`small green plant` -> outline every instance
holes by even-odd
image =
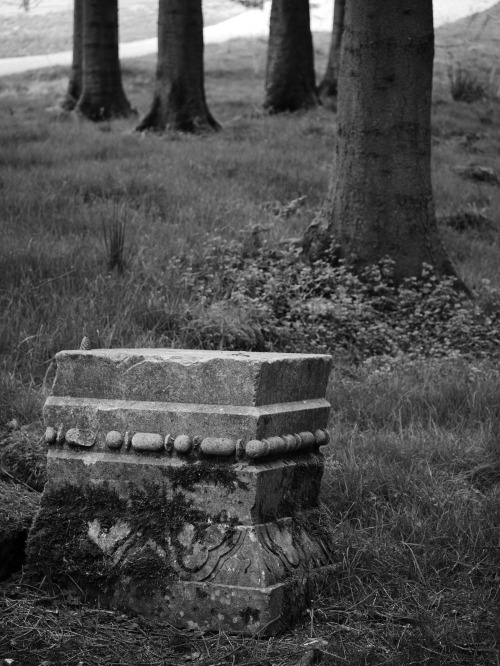
[[[452,97],[455,101],[462,101],[468,103],[472,103],[478,101],[487,97],[487,91],[485,86],[481,83],[476,75],[461,65],[454,65],[450,63],[448,69],[448,76],[450,84],[450,90]]]
[[[103,234],[107,257],[107,266],[110,271],[117,270],[121,275],[125,267],[125,248],[126,226],[126,218],[119,215],[117,207],[115,205],[112,218],[105,220],[102,224]]]

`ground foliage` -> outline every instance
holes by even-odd
[[[248,254],[244,253],[245,241],[226,241],[221,237],[207,239],[203,255],[189,253],[172,261],[173,271],[189,290],[195,305],[183,323],[194,345],[214,349],[218,348],[292,352],[309,351],[347,355],[355,361],[361,361],[377,356],[420,358],[453,356],[476,357],[498,357],[500,350],[500,291],[484,282],[475,302],[459,289],[454,278],[439,278],[430,266],[424,265],[420,278],[409,278],[398,284],[394,281],[392,260],[388,259],[355,275],[344,263],[331,261],[328,257],[309,263],[302,258],[300,248],[292,244],[287,247],[273,248],[265,244]],[[333,247],[329,257],[336,256]]]

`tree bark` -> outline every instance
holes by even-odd
[[[83,90],[75,109],[87,118],[96,121],[120,117],[126,117],[134,113],[123,90],[119,58],[118,25],[118,0],[84,0],[83,25],[83,54],[84,58],[83,79]]]
[[[272,0],[270,20],[270,26],[266,73],[264,108],[273,113],[299,110],[314,107],[318,102],[315,81],[313,42],[310,27],[309,0]]]
[[[160,130],[171,129],[190,132],[220,129],[220,126],[210,113],[206,102],[204,84],[204,64],[203,21],[201,0],[160,0],[158,18],[158,56],[155,89],[151,108],[137,127],[138,132],[149,129]]]
[[[337,97],[338,89],[338,82],[340,59],[342,36],[344,25],[345,8],[346,0],[335,0],[334,7],[332,36],[328,58],[326,69],[318,90],[320,99],[325,102]]]
[[[73,48],[72,65],[67,92],[61,106],[66,110],[70,111],[74,109],[81,95],[82,91],[83,61],[83,22],[84,0],[74,0],[73,33]]]
[[[305,252],[318,251],[318,238],[338,243],[339,254],[356,269],[375,263],[387,256],[393,259],[396,280],[420,275],[423,263],[431,264],[439,274],[456,274],[438,235],[432,194],[430,160],[431,138],[431,100],[434,42],[432,0],[383,0],[347,0],[338,100],[337,133],[331,188],[323,216],[323,230],[311,229],[305,239]]]

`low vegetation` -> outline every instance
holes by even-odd
[[[433,186],[443,239],[460,275],[474,294],[472,301],[426,267],[421,279],[394,286],[388,261],[357,277],[325,260],[304,264],[297,241],[320,209],[328,185],[335,130],[332,113],[324,108],[305,114],[267,117],[260,112],[265,66],[265,43],[234,42],[206,47],[208,101],[225,130],[215,136],[137,135],[128,121],[90,125],[44,110],[64,94],[67,71],[58,69],[0,80],[0,157],[3,173],[0,202],[3,218],[0,342],[0,423],[11,423],[0,445],[0,465],[15,478],[39,489],[43,484],[43,446],[32,447],[33,464],[23,466],[15,452],[26,451],[25,438],[38,442],[40,410],[55,373],[54,355],[60,349],[77,347],[85,334],[98,346],[161,346],[329,351],[336,359],[329,389],[332,437],[323,490],[323,517],[336,537],[341,574],[317,585],[302,626],[289,637],[264,641],[186,634],[86,605],[64,593],[51,596],[28,587],[20,574],[2,587],[0,655],[24,663],[265,664],[292,665],[312,646],[323,653],[323,664],[499,664],[500,431],[498,333],[500,310],[499,189],[497,183],[466,179],[456,167],[481,166],[500,174],[500,112],[490,65],[496,48],[487,30],[500,16],[494,7],[490,23],[468,35],[469,53],[456,52],[462,66],[480,81],[492,82],[486,97],[470,102],[454,102],[448,78],[446,49],[460,38],[455,28],[439,33],[433,114]],[[153,58],[125,63],[126,94],[140,111],[147,109],[153,84]],[[328,48],[328,35],[316,37],[317,70],[322,71]]]

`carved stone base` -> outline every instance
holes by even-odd
[[[328,535],[322,530],[313,507],[316,503],[323,466],[321,454],[302,455],[290,460],[256,464],[243,463],[199,465],[199,474],[193,475],[193,464],[175,460],[150,459],[137,464],[115,454],[97,453],[89,459],[88,454],[51,450],[48,462],[49,479],[29,542],[29,557],[49,578],[61,586],[73,584],[109,605],[133,610],[178,626],[262,634],[273,633],[292,623],[305,602],[304,592],[310,572],[329,565]]]
[[[65,352],[59,362],[54,390],[45,407],[49,449],[47,472],[48,480],[28,544],[29,566],[62,587],[71,587],[112,606],[131,610],[182,627],[266,635],[292,625],[306,606],[311,572],[325,571],[331,564],[331,548],[316,511],[324,464],[319,447],[327,443],[326,422],[329,404],[322,398],[329,367],[323,356],[244,354],[158,350]],[[196,404],[192,398],[201,398],[200,384],[211,403]],[[173,398],[187,402],[163,402],[167,388]],[[273,389],[273,363],[276,367],[278,389]],[[150,394],[163,400],[157,402],[144,400]],[[315,386],[314,372],[320,377],[319,387]],[[212,395],[208,390],[216,385],[219,391]],[[128,391],[137,399],[126,401]]]

